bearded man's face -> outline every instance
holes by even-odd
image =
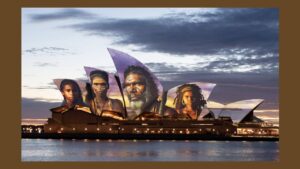
[[[128,74],[125,80],[125,89],[127,94],[130,101],[144,101],[145,97],[144,95],[146,87],[145,85],[146,85],[141,75],[133,73],[129,73],[131,74]]]

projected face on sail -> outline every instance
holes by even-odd
[[[162,86],[156,77],[151,73],[149,69],[136,59],[122,52],[111,49],[109,51],[116,67],[123,89],[128,118],[132,119],[138,116],[142,113],[159,113],[160,102],[159,100],[161,96],[162,92]]]
[[[205,108],[206,102],[211,92],[215,85],[215,84],[208,83],[194,82],[195,83],[182,84],[184,85],[177,86],[169,90],[166,104],[171,107],[175,108],[178,113],[179,113],[179,117],[196,120],[194,119],[198,119],[198,118],[204,108]]]
[[[89,67],[84,67],[87,75],[90,79],[90,83],[87,83],[86,90],[87,88],[87,94],[85,98],[85,100],[86,104],[90,106],[91,109],[94,114],[102,116],[105,116],[109,114],[111,115],[115,113],[119,114],[119,116],[123,117],[124,115],[124,110],[122,101],[122,97],[118,84],[114,75],[115,74],[108,73],[102,70],[97,69]]]
[[[83,89],[84,82],[77,82],[73,80],[69,79],[54,79],[54,82],[60,91],[64,99],[63,103],[62,101],[62,106],[70,107],[74,107],[76,105],[83,105],[82,92],[81,88]]]

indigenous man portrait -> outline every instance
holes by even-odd
[[[124,115],[124,110],[122,102],[120,100],[116,99],[109,98],[107,94],[109,87],[109,76],[107,72],[100,70],[95,70],[90,73],[90,80],[91,84],[87,83],[86,85],[87,93],[85,101],[87,105],[91,108],[92,113],[101,116],[109,116],[115,118],[123,119]]]
[[[173,116],[177,113],[175,110],[169,107],[162,105],[159,99],[159,94],[157,86],[153,78],[148,71],[141,67],[132,65],[127,68],[124,72],[124,94],[128,97],[129,103],[127,107],[127,113],[128,119],[135,119],[156,118],[160,118],[162,115],[167,116]]]

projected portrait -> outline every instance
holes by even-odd
[[[196,82],[193,82],[189,83],[173,87],[168,92],[166,105],[176,109],[177,113],[178,113],[177,118],[180,119],[190,119],[194,120],[198,119],[198,120],[203,118],[203,114],[205,117],[208,112],[209,114],[209,110],[207,109],[206,102],[210,96],[211,92],[215,86],[215,84],[211,83]]]
[[[179,114],[183,114],[193,120],[196,120],[202,111],[203,108],[206,103],[206,100],[205,100],[200,87],[194,84],[185,84],[177,88],[176,94],[177,94],[175,99],[174,100],[174,104],[176,109]]]
[[[53,111],[62,113],[72,108],[75,109],[81,110],[86,112],[90,112],[89,108],[87,107],[86,106],[83,101],[83,92],[85,92],[83,89],[84,82],[77,81],[69,79],[53,79],[55,85],[56,85],[63,97],[63,100],[60,107],[54,108]]]
[[[177,113],[170,108],[166,107],[161,108],[161,103],[158,98],[159,96],[157,87],[153,79],[148,71],[141,67],[132,65],[127,68],[124,73],[124,92],[127,97],[129,102],[129,106],[127,110],[129,120],[137,117],[144,117],[142,116],[153,117],[158,116],[162,114],[167,115],[173,115]],[[159,112],[163,110],[165,112]]]
[[[110,88],[110,80],[109,75],[107,72],[100,70],[94,70],[89,73],[90,83],[86,83],[86,88],[87,92],[85,100],[86,104],[91,108],[92,113],[93,113],[100,116],[114,116],[114,113],[116,116],[120,116],[121,119],[124,115],[124,110],[122,102],[118,99],[114,99],[109,97],[108,95],[108,91]],[[115,90],[119,90],[117,87]],[[115,114],[117,113],[118,115]]]
[[[81,91],[78,84],[73,80],[67,79],[63,79],[60,85],[60,91],[62,94],[64,98],[62,105],[69,107],[73,107],[75,105],[82,105],[83,103],[83,101]]]

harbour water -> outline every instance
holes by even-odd
[[[48,139],[22,139],[21,147],[22,161],[279,161],[279,142],[257,141],[200,141],[152,140],[86,140]]]

